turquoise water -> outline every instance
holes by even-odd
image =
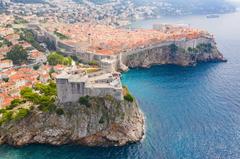
[[[135,27],[149,27],[158,21],[172,23],[188,23],[194,26],[206,29],[214,34],[219,47],[229,61],[226,63],[210,63],[200,64],[196,67],[158,66],[154,66],[149,69],[133,69],[123,75],[123,83],[128,86],[131,91],[136,97],[146,117],[146,138],[140,143],[118,148],[90,148],[72,145],[56,147],[44,145],[32,145],[21,148],[15,148],[7,146],[0,146],[0,159],[103,159],[107,158],[112,159],[178,159],[203,159],[207,158],[214,159],[236,159],[240,158],[240,50],[240,13],[234,14],[224,15],[216,19],[209,19],[199,16],[193,16],[178,18],[172,18],[137,22],[132,25]]]

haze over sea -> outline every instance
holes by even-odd
[[[179,23],[190,24],[195,27],[205,29],[214,34],[220,50],[229,61],[226,63],[208,63],[200,64],[195,67],[161,66],[154,66],[149,69],[133,69],[123,75],[122,83],[126,84],[139,102],[140,106],[146,117],[146,135],[145,140],[140,143],[123,147],[105,148],[90,148],[79,146],[71,146],[71,145],[56,147],[45,145],[32,145],[19,148],[15,148],[5,145],[0,147],[0,159],[102,159],[106,158],[113,159],[123,159],[127,158],[132,159],[186,159],[203,159],[207,158],[216,159],[240,159],[240,29],[240,12],[230,14],[221,15],[220,18],[208,19],[204,16],[195,16],[168,18],[163,18],[156,20],[147,20],[134,23],[132,27],[138,27],[151,28],[152,24],[157,22],[170,23]]]

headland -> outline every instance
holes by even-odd
[[[45,44],[47,47],[55,50],[66,56],[71,57],[84,64],[94,63],[99,66],[97,70],[89,72],[75,65],[64,69],[55,77],[56,85],[52,84],[44,85],[34,84],[32,89],[28,87],[21,91],[21,99],[13,101],[10,106],[5,109],[1,110],[0,143],[18,146],[36,143],[58,145],[75,143],[90,146],[119,146],[140,141],[143,137],[144,133],[144,118],[138,105],[136,100],[121,83],[121,71],[126,71],[130,68],[139,67],[147,67],[157,64],[173,64],[183,66],[193,66],[200,62],[211,62],[226,61],[223,56],[218,50],[213,36],[207,32],[184,25],[178,25],[156,24],[151,30],[141,29],[117,29],[109,26],[85,23],[69,24],[50,22],[43,23],[30,23],[26,25],[26,29],[34,35],[35,40],[39,43]]]

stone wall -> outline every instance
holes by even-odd
[[[114,89],[110,87],[102,88],[104,87],[99,88],[95,87],[86,87],[85,92],[86,92],[85,94],[90,96],[97,97],[103,97],[109,95],[110,95],[116,99],[119,100],[123,100],[122,89]]]
[[[126,53],[122,53],[120,58],[120,62],[125,65],[132,68],[135,67],[149,67],[150,65],[159,64],[161,65],[166,64],[173,64],[183,66],[189,66],[196,65],[198,61],[199,62],[204,61],[225,61],[222,54],[219,52],[213,39],[202,37],[202,38],[190,40],[186,40],[171,42],[167,42],[145,48],[132,51]],[[194,48],[199,44],[209,44],[207,43],[211,43],[213,47],[211,51],[212,52],[204,53],[205,52],[192,53],[188,52],[187,49],[189,47],[194,47]],[[172,44],[176,44],[178,46],[178,50],[174,53],[172,53],[170,47],[168,47]]]
[[[85,92],[85,84],[84,82],[80,82],[76,83],[72,82],[71,83],[66,79],[57,79],[57,93],[58,99],[59,99],[61,103],[72,102],[77,102],[81,96],[86,96],[87,94]]]
[[[87,63],[93,61],[98,62],[101,66],[101,59],[115,59],[115,63],[114,65],[116,70],[120,69],[121,70],[127,70],[127,67],[147,67],[151,65],[158,64],[174,64],[183,66],[196,65],[200,61],[225,61],[222,54],[217,50],[216,44],[213,38],[209,34],[209,37],[205,36],[206,37],[200,37],[196,39],[189,40],[185,39],[181,39],[177,41],[170,41],[152,45],[142,48],[135,49],[124,52],[117,55],[101,55],[89,52],[82,51],[78,48],[71,46],[65,44],[61,42],[53,35],[51,33],[45,32],[42,30],[45,34],[45,40],[51,40],[56,46],[57,50],[62,51],[65,55],[69,55],[69,56],[73,55],[79,58],[83,62]],[[211,43],[213,47],[212,51],[209,53],[190,53],[186,51],[188,47],[195,48],[199,44],[206,44]],[[172,54],[168,46],[174,43],[180,48],[176,53]]]
[[[109,95],[110,95],[116,99],[119,100],[123,100],[122,89],[123,88],[114,88],[109,86],[103,87],[105,86],[95,87],[95,86],[90,84],[88,85],[85,84],[85,82],[70,82],[69,80],[65,79],[57,79],[57,95],[60,103],[74,102],[78,102],[80,97],[85,96],[102,97]]]

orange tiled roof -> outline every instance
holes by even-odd
[[[65,43],[73,46],[100,54],[107,54],[105,55],[115,54],[122,51],[136,48],[140,46],[147,46],[151,44],[167,41],[181,39],[185,38],[189,39],[193,39],[201,36],[202,32],[200,30],[187,27],[181,27],[165,32],[149,29],[142,29],[132,30],[122,29],[118,29],[108,26],[102,25],[98,25],[100,24],[95,25],[87,23],[72,24],[52,23],[44,24],[46,29],[51,32],[56,30],[70,38],[69,39],[61,40]]]

